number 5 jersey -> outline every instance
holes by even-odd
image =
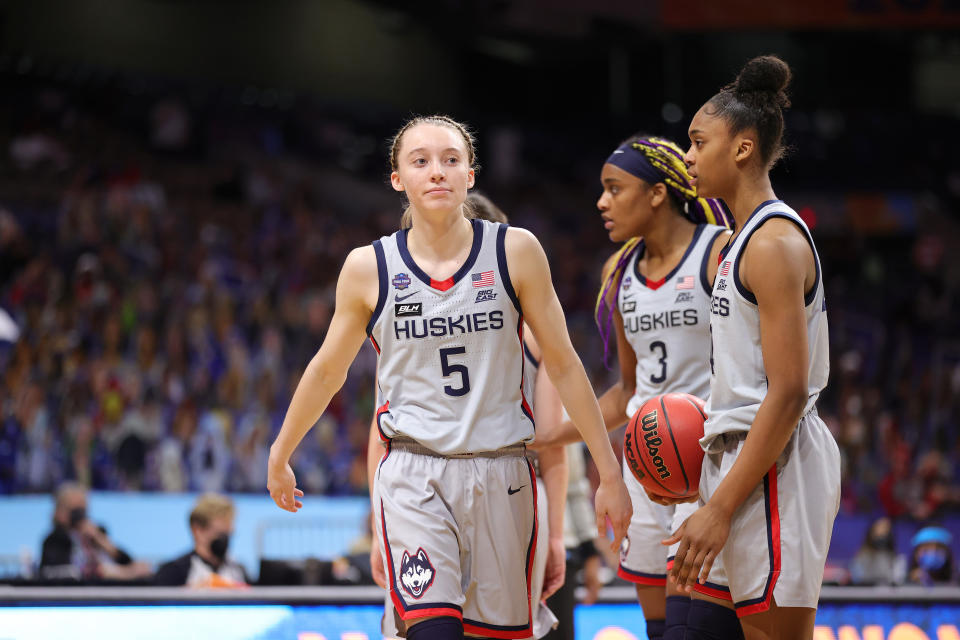
[[[534,434],[533,415],[523,389],[524,354],[522,344],[522,312],[508,273],[504,244],[507,225],[472,219],[473,241],[469,257],[453,276],[443,281],[434,280],[417,265],[407,248],[408,230],[402,230],[373,242],[377,259],[379,283],[378,303],[366,331],[378,354],[378,397],[377,424],[382,438],[409,437],[437,453],[445,455],[496,450],[521,442],[531,442]]]

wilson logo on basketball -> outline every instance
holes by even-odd
[[[686,393],[667,393],[647,400],[632,415],[625,430],[624,443],[624,458],[629,469],[648,493],[666,497],[695,497],[699,492],[699,478],[704,453],[699,441],[703,436],[706,416],[702,400]]]
[[[671,475],[659,453],[660,446],[663,444],[663,439],[659,437],[658,432],[657,411],[652,411],[642,416],[642,429],[644,432],[644,439],[651,460],[660,478],[663,479],[669,478]]]

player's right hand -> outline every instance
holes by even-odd
[[[614,532],[614,539],[611,545],[611,550],[615,552],[619,550],[622,540],[626,536],[633,511],[632,503],[627,489],[620,475],[615,478],[605,482],[601,481],[596,493],[595,504],[598,534],[602,537],[606,537],[606,519],[609,518]]]
[[[371,574],[375,583],[382,588],[387,588],[383,557],[375,539],[371,545],[370,558]]]
[[[296,488],[296,481],[294,473],[288,462],[281,465],[271,463],[268,467],[268,478],[267,487],[270,494],[277,506],[289,512],[296,513],[304,504],[295,498],[304,497],[304,492]]]

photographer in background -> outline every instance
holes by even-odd
[[[243,566],[227,557],[230,538],[233,532],[235,511],[233,503],[227,496],[207,492],[199,497],[189,517],[189,524],[194,543],[193,551],[160,566],[155,577],[155,584],[162,586],[218,587],[245,587],[249,582]]]
[[[56,492],[53,531],[43,540],[40,564],[40,577],[47,580],[57,580],[66,579],[83,581],[106,580],[136,580],[150,576],[151,567],[144,562],[134,562],[128,553],[114,544],[103,527],[89,519],[87,508],[87,493],[84,487],[75,483],[64,483]]]

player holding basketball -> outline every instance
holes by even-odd
[[[705,399],[709,392],[709,324],[710,294],[717,269],[716,256],[730,234],[726,227],[702,222],[726,222],[727,214],[719,202],[698,198],[682,158],[683,152],[674,142],[658,137],[634,136],[620,145],[607,159],[600,174],[604,190],[597,204],[612,242],[625,243],[605,264],[597,307],[597,320],[606,349],[615,330],[621,379],[598,400],[608,429],[618,428],[649,398],[668,392],[686,392]],[[732,628],[736,638],[740,631],[735,615],[718,603],[728,596],[721,567],[717,567],[708,583],[699,587],[708,596],[692,605],[689,595],[668,584],[666,571],[673,554],[659,542],[672,533],[697,506],[692,504],[655,504],[626,466],[623,473],[635,507],[618,574],[635,585],[646,621],[647,633],[652,640],[708,637],[697,634]],[[576,429],[568,422],[552,433],[548,424],[538,434],[538,443],[568,442],[577,438]]]
[[[797,214],[774,194],[768,173],[782,153],[783,109],[790,105],[785,90],[790,78],[790,68],[779,58],[767,56],[750,60],[735,80],[698,110],[689,127],[690,147],[685,157],[700,194],[724,199],[736,218],[737,232],[723,251],[711,302],[711,390],[702,445],[706,451],[701,478],[701,506],[666,543],[680,543],[670,577],[687,590],[704,579],[715,561],[722,557],[737,613],[747,638],[811,638],[824,566],[840,495],[840,459],[837,445],[814,406],[828,378],[828,345],[825,303],[819,260],[810,232]]]
[[[385,553],[393,610],[408,638],[445,640],[470,635],[499,638],[531,637],[530,566],[537,533],[535,481],[523,445],[534,437],[533,419],[523,392],[522,328],[524,319],[539,338],[545,365],[570,414],[582,429],[602,477],[596,498],[598,530],[604,530],[606,516],[612,521],[617,544],[626,532],[631,507],[588,380],[570,342],[542,248],[529,232],[464,217],[462,205],[474,181],[474,140],[462,125],[444,116],[411,119],[395,136],[390,155],[394,190],[405,192],[412,208],[413,227],[352,251],[344,263],[337,286],[337,305],[325,341],[308,366],[292,400],[280,432],[271,449],[268,488],[277,505],[294,513],[303,505],[288,458],[343,383],[348,368],[367,335],[378,351],[379,429],[389,442],[375,483],[375,514]]]

